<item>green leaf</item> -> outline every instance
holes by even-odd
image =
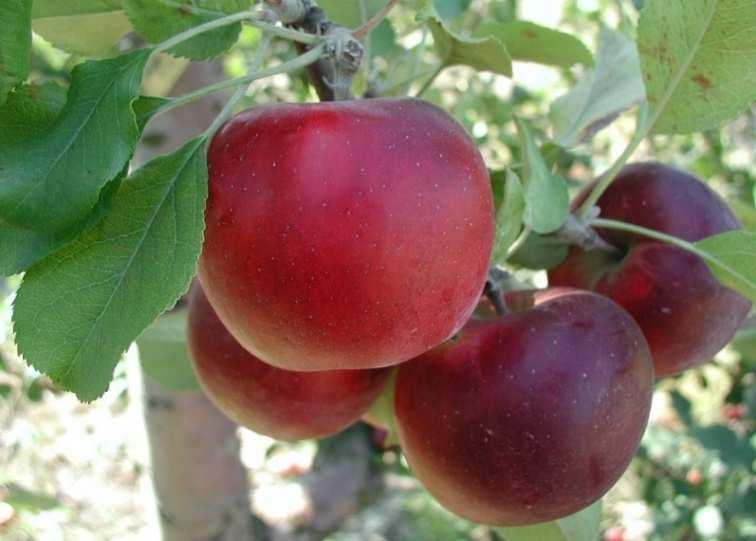
[[[642,101],[645,97],[645,93],[638,54],[634,42],[618,31],[603,28],[600,37],[595,69],[586,72],[582,79],[566,94],[556,99],[551,106],[550,114],[556,142],[565,147],[571,147],[587,140],[616,117],[622,111]]]
[[[110,209],[113,198],[126,174],[128,167],[127,165],[118,176],[104,187],[93,211],[81,221],[60,233],[46,233],[11,225],[0,221],[0,245],[3,249],[0,253],[0,275],[11,275],[25,270],[67,244],[83,231],[99,222]],[[26,86],[12,93],[5,107],[0,108],[0,145],[4,141],[3,136],[7,131],[19,140],[36,134],[47,128],[62,107],[65,99],[63,89],[51,83],[40,87]],[[154,111],[168,100],[163,98],[157,98],[142,96],[133,104],[140,132]],[[16,123],[26,118],[26,124]]]
[[[568,255],[569,247],[562,241],[553,236],[545,236],[531,233],[519,249],[508,259],[508,263],[529,269],[540,270],[542,269],[549,270],[561,264]]]
[[[124,13],[119,10],[110,12],[71,16],[47,17],[33,20],[32,25],[33,30],[57,48],[66,52],[92,58],[100,58],[113,55],[116,43],[131,30],[131,24]]]
[[[713,273],[722,284],[740,293],[751,300],[756,302],[756,232],[741,230],[735,230],[706,238],[695,243],[695,246],[707,255],[705,259]]]
[[[493,528],[496,532],[502,535],[506,541],[591,541],[599,538],[601,514],[601,499],[588,507],[572,515],[552,522],[523,527]]]
[[[34,0],[32,12],[33,18],[39,18],[65,16],[82,15],[97,13],[104,13],[121,10],[121,0]]]
[[[648,100],[659,117],[652,129],[657,133],[687,133],[714,128],[724,121],[732,119],[745,110],[756,97],[756,34],[753,27],[755,8],[753,0],[647,0],[641,14],[638,30],[638,44]]]
[[[751,203],[747,203],[737,199],[729,199],[728,203],[742,223],[744,229],[751,231],[756,231],[756,207]]]
[[[520,137],[523,154],[523,168],[525,200],[524,223],[535,232],[543,234],[555,231],[563,224],[569,214],[569,196],[566,181],[560,176],[549,171],[541,155],[528,126],[522,121],[517,118],[516,123]]]
[[[0,52],[0,105],[4,104],[9,90],[18,83],[25,80],[29,71],[31,43],[31,14],[32,0],[4,0],[0,5]]]
[[[399,445],[398,433],[397,432],[394,406],[396,377],[397,371],[394,370],[388,380],[386,386],[381,394],[364,416],[365,420],[375,426],[382,428],[388,432],[384,445],[387,447]]]
[[[64,88],[52,82],[48,82],[41,85],[31,84],[24,84],[9,93],[6,103],[0,107],[0,148],[21,141],[30,137],[42,135],[51,125],[64,106],[66,99],[66,92]]]
[[[492,262],[500,264],[506,262],[508,251],[517,238],[522,228],[525,206],[525,197],[522,184],[519,178],[512,170],[508,170],[504,190],[503,202],[497,213],[496,222],[496,233],[492,258]]]
[[[505,46],[498,39],[490,37],[484,38],[463,38],[453,34],[435,14],[421,16],[430,29],[434,39],[435,46],[441,58],[443,67],[458,65],[463,65],[471,67],[479,71],[489,71],[494,73],[511,77],[512,73],[511,58]]]
[[[114,198],[112,209],[101,222],[60,251],[31,268],[25,276],[14,303],[13,319],[17,346],[27,362],[85,401],[96,399],[107,389],[115,365],[122,353],[158,315],[173,305],[178,297],[187,291],[201,249],[204,226],[204,209],[207,193],[207,170],[205,160],[205,138],[196,138],[175,153],[152,160],[128,179]]]
[[[331,20],[337,24],[351,28],[355,28],[359,26],[366,20],[379,11],[385,4],[385,0],[353,0],[345,2],[344,0],[318,0],[317,5],[323,9]],[[363,14],[361,4],[363,1],[366,9],[366,14]]]
[[[159,43],[191,28],[227,15],[245,10],[250,7],[250,0],[123,0],[123,7],[134,28],[152,43]],[[236,23],[195,36],[169,50],[172,54],[198,60],[210,59],[224,52],[234,45],[238,38],[241,30],[241,23]]]
[[[6,488],[7,494],[4,500],[14,508],[20,511],[27,511],[33,513],[54,509],[62,505],[55,497],[36,492],[29,491],[16,484],[9,484]]]
[[[471,3],[471,0],[433,0],[433,5],[441,20],[446,21],[452,20],[462,15],[467,10]]]
[[[587,47],[578,39],[570,34],[545,27],[527,21],[517,20],[504,23],[490,21],[484,23],[474,32],[477,37],[494,37],[503,43],[513,60],[530,62],[567,68],[576,64],[593,65],[593,56]]]
[[[138,95],[142,71],[151,51],[143,49],[113,59],[87,62],[78,66],[73,70],[67,103],[50,128],[40,137],[25,140],[15,144],[0,146],[0,219],[14,225],[45,232],[62,232],[85,217],[97,203],[102,187],[117,175],[131,157],[139,136],[139,131],[131,105]]]
[[[166,388],[174,390],[200,390],[199,385],[192,367],[187,348],[186,330],[187,326],[187,310],[178,310],[163,315],[144,331],[137,341],[140,361],[146,374]]]

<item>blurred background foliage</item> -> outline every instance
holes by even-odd
[[[18,359],[12,344],[10,310],[18,276],[0,281],[0,539],[155,539],[156,535],[143,429],[129,394],[132,365],[121,362],[107,396],[92,404],[79,404],[72,395],[62,393]],[[607,541],[654,540],[756,540],[756,318],[751,318],[730,346],[704,367],[658,383],[651,420],[638,455],[626,474],[604,500],[602,534]],[[263,539],[392,540],[502,540],[498,532],[457,519],[442,509],[418,486],[397,449],[382,449],[380,434],[363,424],[325,441],[283,445],[242,429],[242,460],[249,470],[253,505]],[[473,134],[494,174],[518,163],[520,151],[512,114],[529,119],[543,142],[549,138],[549,104],[578,81],[586,67],[556,68],[515,62],[513,80],[456,66],[444,71],[424,97],[446,108]],[[707,182],[730,202],[748,229],[756,229],[756,143],[756,116],[753,110],[722,129],[686,136],[660,136],[644,143],[636,157],[659,160],[691,171]],[[464,0],[435,0],[436,8],[453,31],[470,36],[482,22],[524,19],[574,34],[594,52],[601,26],[631,30],[641,2],[616,0],[557,0],[545,2]],[[430,34],[415,21],[415,3],[403,1],[370,38],[367,67],[354,84],[357,91],[397,96],[418,90],[438,65]],[[606,167],[622,150],[634,128],[633,114],[625,114],[587,143],[569,151],[551,144],[546,155],[576,189]],[[276,76],[253,84],[245,105],[282,101],[314,101],[316,97],[302,74]],[[67,83],[69,69],[82,59],[62,52],[35,34],[32,80]],[[151,65],[144,87],[153,95],[168,92],[187,62],[162,56]],[[246,28],[237,47],[220,60],[228,76],[241,76],[261,36],[256,29]],[[324,0],[320,2],[340,24],[355,26],[382,1],[348,2]],[[297,53],[287,42],[275,40],[267,63],[283,62]],[[546,286],[545,274],[522,269],[515,272],[519,282]],[[147,129],[144,144],[159,142],[161,133]],[[127,37],[121,46],[134,46],[133,38]]]

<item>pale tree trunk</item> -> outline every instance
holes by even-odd
[[[175,391],[167,388],[143,372],[131,389],[139,394],[150,448],[152,478],[163,541],[244,541],[253,539],[247,473],[240,460],[237,427],[214,407],[204,394],[198,391]],[[143,163],[156,155],[173,151],[189,138],[203,131],[210,123],[220,109],[221,97],[215,97],[172,111],[153,120],[144,134],[153,145],[142,145],[138,150],[136,162]],[[172,93],[181,93],[217,81],[222,75],[219,65],[207,63],[192,63],[177,81]],[[161,75],[167,75],[175,63],[162,67],[154,81],[160,81]]]

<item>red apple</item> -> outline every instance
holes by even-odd
[[[293,372],[270,366],[245,350],[224,327],[200,287],[196,286],[191,293],[188,328],[188,339],[191,356],[198,379],[207,394],[217,407],[237,423],[259,433],[281,440],[296,440],[329,436],[340,431],[359,419],[379,396],[392,369],[342,370],[315,372]]]
[[[550,285],[591,289],[610,297],[626,309],[640,325],[650,346],[657,376],[672,375],[707,361],[730,341],[748,314],[751,305],[748,300],[718,282],[702,259],[677,247],[633,234],[599,229],[599,235],[621,250],[615,255],[600,251],[585,252],[574,247],[565,262],[548,273]],[[658,163],[639,163],[625,167],[598,201],[602,217],[631,223],[693,241],[740,227],[739,222],[723,201],[710,189],[692,175]],[[587,197],[590,187],[576,200],[576,207]]]
[[[439,502],[453,512],[471,521],[493,525],[519,526],[553,520],[577,512],[602,496],[621,476],[636,451],[648,419],[652,396],[653,368],[647,343],[634,320],[612,300],[588,291],[561,289],[507,295],[507,305],[520,310],[501,317],[471,320],[457,337],[398,368],[395,403],[399,440],[413,473]]]
[[[478,150],[463,129],[443,111],[421,100],[378,99],[316,104],[281,104],[257,107],[234,117],[215,137],[209,150],[210,192],[206,215],[206,239],[199,265],[201,283],[222,321],[243,346],[265,361],[285,369],[314,370],[381,367],[401,363],[441,343],[459,329],[472,313],[486,278],[493,238],[493,206],[488,173]]]

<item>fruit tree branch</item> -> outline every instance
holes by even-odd
[[[361,26],[353,31],[352,35],[356,38],[361,40],[365,37],[383,21],[391,10],[398,2],[398,0],[388,0],[385,6],[370,19]]]

